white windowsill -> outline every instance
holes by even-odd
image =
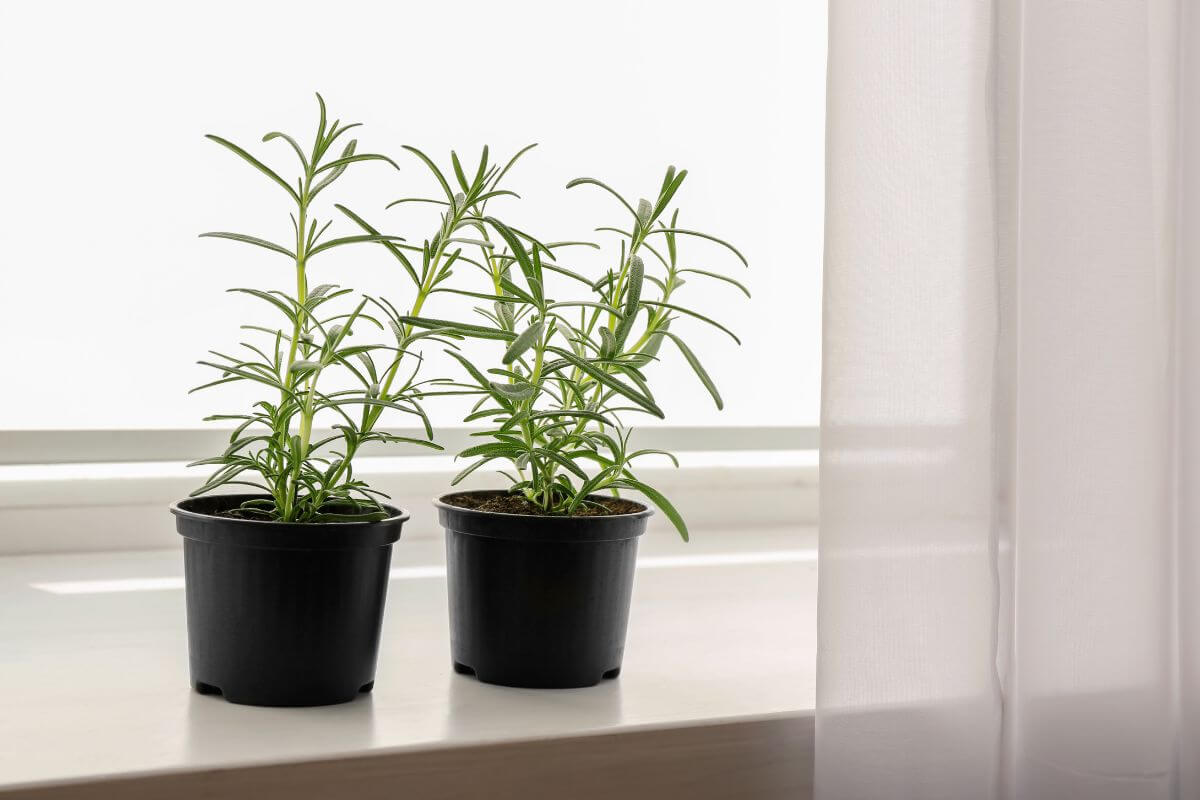
[[[619,796],[633,788],[696,798],[730,796],[752,786],[755,797],[803,797],[809,794],[815,673],[816,532],[810,525],[705,532],[686,546],[664,530],[644,536],[622,677],[585,690],[535,691],[493,687],[452,673],[449,666],[442,545],[437,537],[404,538],[396,548],[375,692],[349,704],[315,709],[266,709],[237,706],[189,691],[179,551],[0,557],[0,600],[22,613],[0,616],[0,680],[9,690],[0,700],[0,793],[42,786],[45,798],[187,796],[240,791],[249,796],[330,797],[463,796],[506,796]]]

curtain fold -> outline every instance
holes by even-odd
[[[1200,289],[1186,265],[1197,246],[1184,222],[1198,167],[1189,160],[1195,87],[1185,80],[1195,9],[1169,0],[992,0],[841,0],[830,7],[816,792],[818,798],[1200,798],[1196,716],[1200,675],[1195,466],[1200,369],[1195,350]]]

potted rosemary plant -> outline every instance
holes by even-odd
[[[633,462],[658,451],[633,447],[624,415],[642,413],[663,417],[648,380],[664,343],[678,350],[718,407],[723,405],[716,386],[678,330],[682,321],[700,321],[737,338],[719,323],[677,302],[686,274],[721,280],[748,292],[732,277],[680,265],[677,248],[682,239],[699,237],[722,245],[746,263],[734,246],[710,235],[678,227],[678,212],[667,211],[687,172],[668,169],[655,200],[631,204],[603,182],[584,177],[567,186],[593,185],[611,193],[628,213],[627,227],[603,227],[619,238],[611,269],[594,281],[560,264],[554,252],[579,241],[546,244],[488,215],[482,201],[494,189],[485,157],[471,180],[454,157],[458,191],[427,158],[446,196],[443,226],[448,236],[464,228],[477,238],[478,255],[470,261],[490,279],[485,291],[452,290],[490,303],[476,310],[487,324],[409,316],[402,322],[447,336],[493,340],[498,343],[496,366],[481,367],[456,350],[448,350],[470,378],[428,392],[479,396],[466,421],[491,423],[479,435],[484,440],[458,454],[473,461],[454,478],[453,485],[484,465],[507,464],[508,488],[447,494],[435,502],[446,533],[453,664],[455,670],[486,682],[525,687],[580,687],[618,676],[621,667],[638,540],[652,511],[640,502],[619,496],[628,489],[640,493],[669,518],[685,541],[687,524],[665,496],[636,476]],[[556,300],[548,295],[551,277],[580,291]]]
[[[394,436],[376,426],[387,408],[420,418],[428,439],[433,434],[418,401],[415,371],[400,370],[408,348],[398,335],[396,345],[362,342],[373,327],[386,330],[376,315],[387,316],[394,332],[401,326],[391,305],[365,297],[352,302],[350,290],[327,283],[311,285],[310,272],[319,258],[331,250],[363,242],[395,243],[397,238],[373,231],[335,237],[325,235],[331,221],[318,222],[314,203],[353,165],[371,160],[396,165],[383,155],[356,152],[357,142],[344,135],[356,126],[327,121],[325,102],[318,96],[320,117],[313,143],[307,150],[286,133],[268,132],[263,141],[281,140],[299,160],[300,175],[292,184],[241,147],[218,136],[208,136],[271,180],[292,201],[294,240],[284,245],[241,233],[217,232],[201,234],[261,248],[285,258],[292,268],[292,290],[230,289],[263,301],[277,318],[274,323],[244,325],[247,337],[235,356],[213,351],[211,359],[199,362],[217,372],[214,380],[198,389],[238,382],[257,383],[264,397],[243,413],[214,415],[205,420],[236,424],[224,453],[194,463],[217,467],[206,483],[172,508],[184,546],[190,665],[193,686],[202,693],[216,693],[235,703],[293,706],[344,702],[372,688],[392,550],[408,514],[381,501],[382,495],[354,476],[354,458],[368,442],[407,442],[436,447],[431,442]],[[228,487],[251,487],[251,494],[210,493]],[[317,423],[325,418],[337,423],[323,434]],[[361,219],[340,205],[340,212],[362,225]]]

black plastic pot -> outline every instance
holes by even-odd
[[[579,517],[534,516],[478,511],[451,505],[442,498],[435,502],[446,536],[452,660],[457,673],[474,675],[483,682],[527,688],[569,688],[590,686],[619,674],[623,656],[639,536],[644,532],[651,509],[623,515]],[[470,492],[474,495],[496,495],[504,492]]]
[[[273,706],[310,706],[347,702],[373,686],[392,547],[408,514],[388,506],[391,518],[377,522],[301,524],[236,519],[214,515],[237,506],[252,495],[212,495],[184,500],[171,507],[183,538],[191,683],[203,694],[219,694],[232,703]]]

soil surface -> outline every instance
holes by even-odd
[[[261,514],[247,513],[239,508],[233,508],[214,513],[214,516],[234,519],[263,521],[270,519]]]
[[[488,495],[452,494],[442,498],[447,504],[468,509],[489,512],[541,516],[549,516],[539,507],[520,495]],[[575,517],[634,514],[644,510],[645,506],[637,502],[620,498],[591,496],[592,504],[579,506],[570,516]]]
[[[251,511],[247,511],[239,507],[226,509],[212,512],[212,516],[242,520],[280,522],[280,520]],[[329,513],[335,513],[352,514],[359,513],[357,509],[350,507],[341,508],[335,507],[328,507],[324,510]],[[322,521],[312,521],[308,522],[293,522],[288,524],[320,525],[329,523]]]

